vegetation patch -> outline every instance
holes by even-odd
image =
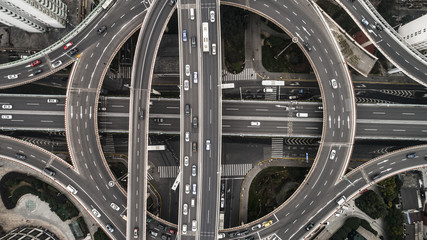
[[[354,238],[349,238],[350,236],[348,235],[353,235],[355,230],[361,226],[367,230],[371,232],[376,235],[378,234],[370,225],[366,220],[355,217],[351,217],[347,219],[343,225],[338,231],[334,233],[330,239],[331,240],[333,240],[353,239]]]
[[[94,234],[94,240],[110,240],[110,239],[106,233],[100,228],[98,228],[98,229]]]
[[[298,186],[303,180],[309,169],[310,168],[288,167],[287,168],[281,167],[270,167],[261,171],[254,179],[250,187],[249,191],[248,214],[248,221],[252,221],[266,215],[288,199],[297,188]]]
[[[246,11],[239,8],[228,6],[221,6],[221,31],[223,42],[224,56],[225,66],[228,72],[236,74],[240,72],[244,69],[245,55],[245,31],[247,27],[246,16],[247,16]]]
[[[59,218],[63,221],[76,217],[79,213],[78,209],[67,199],[67,197],[50,185],[34,177],[14,172],[5,175],[0,182],[0,189],[2,200],[6,208],[9,209],[15,208],[16,204],[20,197],[28,193],[38,196],[43,201],[49,204],[50,209],[57,214]]]
[[[379,195],[375,192],[371,190],[368,190],[367,192],[363,194],[355,200],[355,203],[358,208],[364,212],[369,216],[374,219],[377,219],[383,217],[387,215],[387,206],[384,202],[380,195]]]

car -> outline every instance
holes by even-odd
[[[197,152],[197,142],[193,142],[192,145],[192,150],[193,152]]]
[[[165,228],[165,226],[159,223],[157,226],[160,231],[163,231]]]
[[[161,239],[164,240],[171,240],[171,237],[165,234],[162,234]]]
[[[36,60],[32,62],[31,63],[32,68],[33,67],[41,64],[42,63],[41,60]]]
[[[185,193],[188,194],[190,193],[190,186],[191,185],[187,184],[185,186]]]
[[[289,98],[290,100],[295,99],[299,98],[298,97],[294,95],[293,95],[289,96]]]
[[[190,133],[189,132],[185,132],[185,141],[188,142],[189,142],[190,138]]]
[[[4,119],[8,120],[12,119],[12,115],[2,115],[1,118]]]
[[[63,50],[67,50],[69,47],[73,46],[73,42],[67,42],[69,43],[65,44],[63,48],[65,49]]]
[[[188,215],[188,205],[189,204],[185,203],[183,205],[183,215]]]
[[[193,83],[197,84],[198,82],[198,72],[194,72],[193,75]]]
[[[114,229],[111,225],[107,224],[106,227],[108,231],[112,233],[113,231],[114,233]]]
[[[196,203],[195,198],[191,198],[191,205],[190,203],[191,207],[195,207],[195,201]]]
[[[311,46],[306,42],[304,42],[303,45],[305,49],[309,52],[311,51]]]
[[[60,60],[55,61],[53,64],[52,62],[52,67],[55,68],[59,67],[62,63],[62,61]]]
[[[192,124],[193,128],[197,129],[198,127],[198,118],[197,117],[193,117],[192,122]]]
[[[334,159],[336,154],[336,150],[334,149],[332,149],[329,157],[331,160]]]
[[[15,156],[18,160],[26,160],[27,156],[23,154],[19,153],[16,153]]]
[[[261,228],[263,226],[260,224],[258,224],[254,226],[251,228],[253,231],[255,231]]]
[[[408,155],[407,153],[407,158],[410,159],[414,158],[418,155],[415,153],[409,153]]]
[[[163,123],[164,119],[162,118],[154,118],[153,121],[157,123]]]
[[[58,103],[59,101],[59,99],[51,98],[49,99],[47,99],[47,103]]]
[[[138,238],[139,236],[139,228],[137,227],[135,227],[133,232],[133,236],[134,238]]]
[[[248,236],[250,237],[246,237],[245,240],[254,240],[255,239],[254,236]]]
[[[380,173],[375,173],[377,174],[375,174],[370,178],[374,181],[380,178]]]
[[[148,215],[146,217],[146,223],[150,223],[153,219]]]
[[[172,228],[170,230],[169,228],[169,233],[172,234],[176,234],[177,232],[177,230]]]
[[[249,233],[249,230],[245,230],[238,233],[239,236],[244,236]]]
[[[103,25],[105,26],[101,26],[97,31],[97,34],[100,35],[106,31],[107,30],[107,26]]]
[[[182,234],[187,234],[187,225],[186,224],[182,224]]]
[[[339,209],[335,214],[336,217],[339,217],[341,213],[345,212],[342,210],[344,209]]]
[[[67,52],[67,55],[71,56],[77,53],[78,51],[78,49],[76,48],[75,48],[71,49],[71,50]]]
[[[170,0],[169,3],[170,6],[173,7],[175,3],[175,0]]]
[[[194,8],[190,8],[190,20],[194,20],[195,18]]]
[[[222,208],[223,209],[225,205],[225,199],[226,198],[222,197],[220,199],[220,208]]]
[[[66,188],[66,190],[75,195],[78,191],[72,186],[70,185],[69,184]]]
[[[3,104],[2,107],[2,109],[11,109],[14,107],[10,104]]]
[[[210,11],[210,22],[215,22],[215,12],[214,11]]]
[[[216,45],[214,42],[212,45],[212,55],[216,55]]]
[[[188,39],[187,38],[187,30],[184,29],[182,32],[182,38],[185,43]]]
[[[98,211],[98,209],[97,211],[94,207],[92,210],[92,212],[97,218],[101,217],[101,215]]]
[[[7,78],[10,79],[17,79],[18,78],[18,74],[10,74],[12,75],[8,75]]]
[[[260,122],[256,121],[253,121],[249,123],[251,124],[249,125],[254,126],[260,126]]]
[[[206,149],[208,152],[211,148],[211,144],[210,140],[206,140]]]
[[[192,230],[194,233],[197,229],[197,220],[192,220]]]
[[[189,90],[189,80],[184,80],[184,90],[187,91]]]
[[[362,18],[361,21],[362,24],[366,26],[370,25],[369,24],[369,22],[364,18]]]
[[[266,227],[270,227],[268,226],[272,225],[273,221],[272,220],[268,220],[268,221],[263,222],[263,226]]]
[[[43,69],[39,69],[35,71],[31,74],[30,75],[30,76],[34,76],[39,74],[43,72]]]
[[[185,114],[190,114],[191,113],[191,109],[190,104],[186,104],[185,107]]]
[[[238,232],[232,232],[227,235],[231,238],[238,236]]]
[[[117,211],[121,210],[120,209],[120,208],[116,203],[112,202],[110,205],[112,209],[116,210]]]
[[[194,47],[198,47],[197,46],[196,36],[192,36],[194,37],[191,37],[191,47],[196,48]]]
[[[154,237],[158,236],[158,232],[157,232],[153,230],[149,230],[148,232],[152,235],[150,236],[154,236]]]
[[[184,156],[184,166],[188,166],[189,164],[189,157],[188,156]]]
[[[195,164],[193,164],[192,167],[192,174],[191,172],[192,176],[196,176],[197,174],[197,168]]]
[[[56,172],[49,168],[45,168],[44,171],[45,173],[51,176],[55,176]]]
[[[185,65],[185,72],[186,76],[190,76],[190,65],[186,64],[188,65]]]
[[[306,230],[308,231],[312,228],[314,227],[314,221],[313,223],[312,221],[308,223],[305,227]]]
[[[145,115],[145,114],[144,110],[140,110],[139,114],[139,118],[142,119],[144,119]]]
[[[331,81],[330,81],[333,88],[333,89],[337,89],[338,85],[336,79],[331,79]]]
[[[383,29],[383,28],[379,23],[375,23],[375,28],[380,31],[384,30]]]
[[[218,239],[221,239],[225,238],[225,233],[218,233]]]
[[[193,184],[192,187],[192,193],[193,195],[197,195],[197,184]]]

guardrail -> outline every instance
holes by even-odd
[[[402,44],[403,44],[415,54],[427,63],[427,57],[422,54],[411,45],[406,42],[401,36],[401,35],[396,32],[393,28],[394,27],[390,26],[388,22],[379,14],[375,8],[370,2],[369,0],[360,0],[362,1],[368,6],[371,11],[380,21],[383,25],[387,27],[387,28],[393,35],[399,39]]]
[[[0,69],[4,68],[10,65],[17,64],[21,62],[28,61],[29,59],[36,58],[49,52],[59,45],[61,45],[65,42],[67,42],[65,40],[72,37],[79,33],[79,31],[89,24],[97,15],[97,14],[103,10],[102,5],[106,0],[102,0],[92,12],[76,27],[70,32],[59,40],[48,47],[32,55],[27,58],[18,60],[11,62],[5,63],[0,65]]]

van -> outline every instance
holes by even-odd
[[[67,191],[68,191],[73,194],[76,194],[78,192],[73,186],[69,185],[66,187]]]
[[[308,117],[308,113],[296,113],[296,117],[300,118],[304,118]]]
[[[210,140],[206,140],[206,149],[208,152],[211,148],[211,144]]]
[[[190,8],[190,20],[194,20],[195,16],[194,15],[194,8]]]
[[[197,229],[197,220],[192,220],[192,231],[196,231]]]
[[[198,185],[194,184],[192,186],[192,194],[195,195],[197,194],[197,186]]]
[[[191,47],[195,48],[197,46],[196,41],[196,36],[192,36],[194,37],[191,37]]]
[[[193,75],[193,83],[197,84],[198,82],[198,72],[194,72]]]
[[[191,198],[191,204],[190,202],[191,207],[195,207],[195,198]]]
[[[341,196],[340,198],[336,200],[336,203],[340,206],[342,206],[346,201],[346,197],[345,196]]]

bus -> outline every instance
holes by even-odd
[[[262,80],[262,85],[265,86],[284,86],[285,84],[285,82],[284,81],[274,80]]]
[[[103,4],[102,3],[102,8],[107,10],[113,3],[114,2],[116,1],[114,0],[105,0]]]
[[[203,36],[202,34],[203,42],[203,52],[209,52],[209,37],[208,24],[207,22],[203,22],[202,24]]]

